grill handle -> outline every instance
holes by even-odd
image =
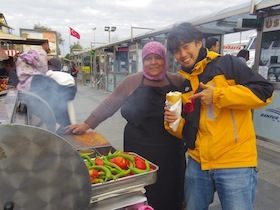
[[[4,206],[4,210],[13,210],[14,208],[14,202],[10,201],[6,202]]]

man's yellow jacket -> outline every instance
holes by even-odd
[[[256,137],[252,117],[252,109],[260,108],[271,102],[274,90],[273,85],[251,69],[234,56],[221,56],[211,51],[207,51],[207,56],[196,64],[190,74],[180,69],[178,73],[186,79],[186,85],[183,90],[182,96],[183,106],[190,102],[189,97],[195,93],[199,87],[200,75],[207,73],[208,80],[206,84],[214,87],[213,98],[213,103],[208,106],[201,102],[200,109],[200,115],[198,131],[197,131],[194,149],[188,149],[188,155],[201,164],[202,170],[218,169],[222,168],[257,167],[257,158]],[[173,131],[165,121],[165,128],[173,135],[183,139],[183,130],[185,123],[188,123],[185,117],[181,117],[180,123],[176,132]]]

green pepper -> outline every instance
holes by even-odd
[[[113,163],[110,162],[105,160],[104,163],[105,166],[109,166],[116,169],[118,172],[122,172],[123,171],[117,164]]]
[[[131,171],[130,169],[126,170],[125,170],[119,173],[114,176],[113,175],[113,179],[117,179],[128,175],[132,172]]]
[[[117,156],[122,157],[126,159],[127,159],[132,162],[134,161],[134,157],[128,154],[122,153],[118,153],[114,154],[116,153],[109,155],[106,156],[107,161],[108,160],[109,160],[115,157],[119,157]]]
[[[112,174],[116,174],[120,172],[120,171],[115,168],[112,167],[108,165],[104,166],[110,169],[108,170],[110,170]]]
[[[104,166],[100,166],[94,165],[95,166],[91,166],[87,169],[91,170],[89,169],[94,169],[101,170],[105,172],[105,180],[103,181],[107,181],[113,178],[113,176],[110,170],[108,170],[110,169]]]
[[[92,160],[88,155],[84,154],[80,154],[83,159],[87,160],[90,164],[90,166],[95,165]]]

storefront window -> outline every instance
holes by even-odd
[[[263,33],[263,37],[261,46],[260,61],[259,66],[265,66],[268,68],[268,72],[267,79],[270,81],[276,82],[280,82],[280,34],[280,30],[276,31],[267,32]]]

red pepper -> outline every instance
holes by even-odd
[[[141,160],[142,159],[138,159],[136,160],[135,161],[135,167],[139,169],[143,169],[142,170],[146,169],[146,166],[145,161]]]
[[[118,156],[116,157],[115,157],[109,160],[111,162],[117,165],[122,169],[127,169],[128,167],[126,159],[122,157]]]
[[[104,162],[102,158],[98,157],[95,159],[95,164],[98,165],[104,165]]]
[[[98,177],[99,176],[99,172],[95,169],[91,169],[89,170],[90,178],[93,179],[94,179]]]

